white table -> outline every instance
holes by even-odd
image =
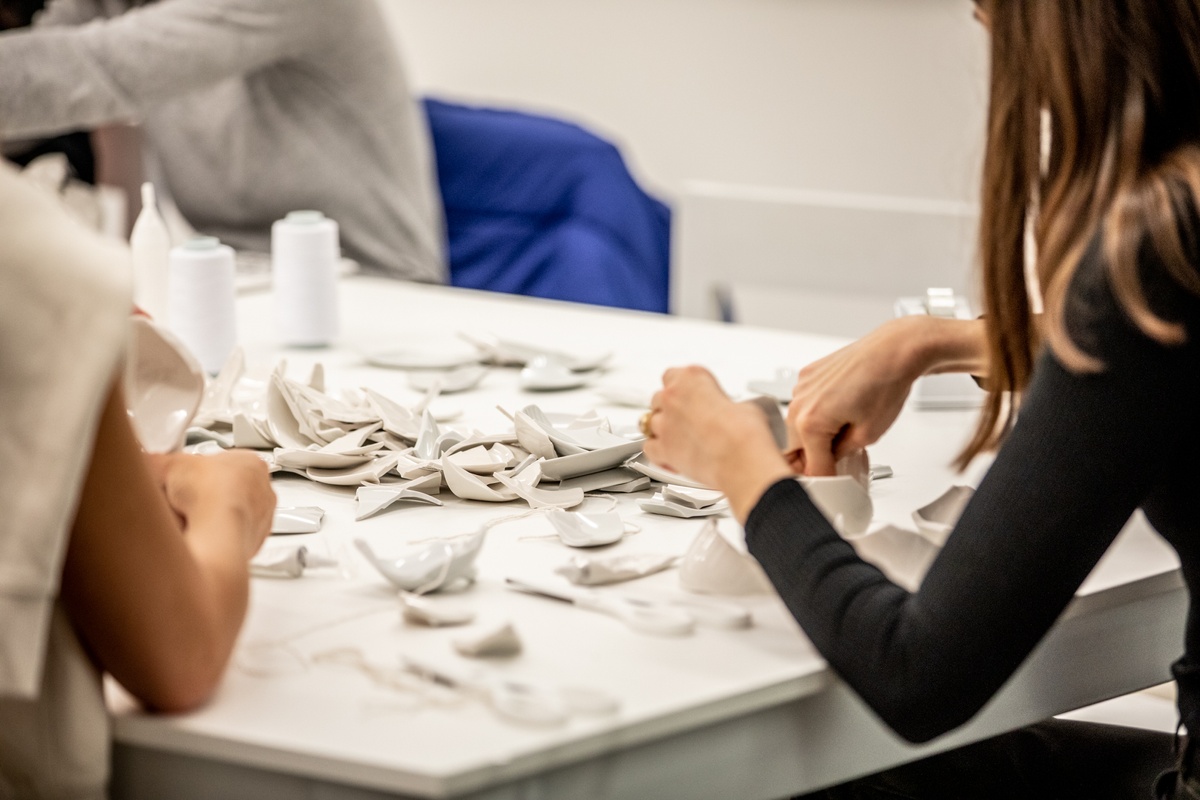
[[[635,634],[615,620],[502,588],[508,574],[544,574],[572,554],[556,542],[523,538],[551,533],[546,521],[533,516],[493,528],[479,560],[480,580],[462,599],[481,611],[483,620],[510,618],[524,639],[525,653],[492,669],[526,678],[602,688],[622,700],[615,716],[574,718],[564,727],[514,726],[475,701],[444,707],[386,687],[348,667],[313,662],[317,654],[351,646],[375,667],[394,668],[401,652],[449,658],[455,630],[406,626],[386,585],[346,545],[360,535],[384,552],[399,552],[409,540],[470,531],[486,520],[520,512],[525,504],[464,503],[443,493],[447,508],[400,506],[369,520],[353,522],[353,492],[282,477],[276,487],[284,505],[318,504],[327,510],[325,529],[308,540],[314,550],[344,556],[344,568],[291,581],[258,579],[236,659],[212,703],[197,713],[174,717],[146,716],[115,698],[115,798],[466,796],[484,798],[773,798],[817,788],[1167,680],[1169,663],[1180,653],[1186,598],[1174,555],[1141,521],[1132,523],[1044,643],[977,720],[929,746],[910,748],[891,735],[828,669],[775,596],[748,599],[756,625],[747,631],[700,630],[685,639]],[[834,339],[359,278],[343,281],[344,336],[337,349],[281,351],[274,343],[270,295],[250,295],[240,301],[240,322],[252,369],[263,374],[283,355],[298,378],[319,360],[328,370],[330,388],[369,386],[406,403],[417,399],[402,373],[366,367],[361,347],[445,344],[458,330],[548,341],[559,348],[610,349],[616,354],[603,384],[654,387],[663,367],[688,363],[706,363],[733,393],[784,365],[798,366],[837,347]],[[907,412],[872,454],[897,474],[873,488],[877,518],[907,525],[910,512],[961,480],[946,467],[970,428],[972,412]],[[534,402],[551,411],[602,410],[617,424],[633,424],[638,412],[604,405],[590,389],[538,396],[517,391],[515,370],[495,370],[477,391],[440,400],[464,408],[462,422],[491,433],[506,429],[496,403],[511,409]],[[627,498],[620,511],[643,530],[616,546],[624,550],[683,552],[702,523],[645,515]],[[679,593],[677,574],[671,570],[639,582],[639,588]]]

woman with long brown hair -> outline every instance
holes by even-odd
[[[992,30],[992,71],[980,238],[985,319],[974,323],[912,318],[897,321],[802,371],[788,415],[798,459],[780,454],[756,409],[731,403],[708,372],[696,367],[668,371],[648,422],[650,458],[723,490],[745,528],[749,548],[820,652],[888,725],[910,741],[927,741],[966,722],[994,695],[1049,629],[1137,507],[1179,552],[1190,594],[1200,592],[1200,500],[1194,491],[1200,472],[1193,455],[1200,446],[1200,56],[1200,5],[1192,0],[982,0],[977,12]],[[829,474],[837,457],[873,443],[895,419],[916,376],[955,369],[977,372],[991,393],[974,436],[958,462],[999,447],[995,461],[917,593],[906,592],[856,556],[793,479],[797,462],[811,474]],[[1140,753],[1045,741],[1038,733],[977,762],[973,785],[955,784],[967,773],[939,778],[935,759],[907,786],[848,796],[924,797],[1059,796],[1148,796],[1153,761],[1170,762],[1170,743],[1142,740]],[[1191,616],[1183,656],[1174,666],[1182,726],[1200,732],[1200,619]],[[1182,749],[1177,769],[1156,782],[1159,797],[1200,797],[1200,753],[1192,742]],[[1032,314],[1030,299],[1043,291],[1045,313]],[[1026,264],[1026,230],[1031,231],[1037,254]]]

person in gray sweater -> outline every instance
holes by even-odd
[[[374,0],[51,0],[31,28],[0,33],[0,140],[37,137],[116,123],[140,123],[170,194],[185,217],[197,229],[245,250],[267,251],[271,223],[292,210],[315,208],[340,222],[343,252],[373,273],[426,282],[446,281],[444,226],[427,123],[409,87],[396,46]]]

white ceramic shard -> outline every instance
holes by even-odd
[[[445,456],[447,452],[452,451],[455,447],[463,442],[465,438],[461,432],[449,430],[440,434],[436,441],[436,445],[435,449],[440,456]]]
[[[220,449],[229,449],[237,446],[233,434],[200,427],[189,427],[186,432],[187,441],[189,445],[207,442],[217,444]]]
[[[356,492],[357,509],[355,519],[360,521],[379,513],[399,502],[411,502],[439,506],[445,505],[440,500],[422,492],[409,488],[410,484],[419,482],[411,481],[405,484],[370,486],[359,486]]]
[[[439,427],[432,415],[427,410],[423,413],[420,427],[414,448],[414,453],[417,458],[428,460],[437,459],[440,455],[437,442],[441,432]]]
[[[694,540],[681,561],[679,574],[681,586],[688,591],[704,594],[735,596],[769,594],[774,591],[769,580],[759,564],[748,553],[740,552],[722,534],[716,522],[710,519],[704,526]]]
[[[721,491],[671,485],[667,484],[662,488],[662,497],[665,501],[700,509],[711,507],[725,498]]]
[[[349,432],[322,447],[321,451],[333,453],[342,453],[357,452],[368,446],[367,439],[380,430],[383,424],[379,421],[370,424]]]
[[[314,481],[331,485],[354,486],[362,484],[376,484],[380,482],[381,478],[395,467],[398,461],[398,456],[392,452],[358,466],[345,469],[330,469],[308,468],[305,473],[308,478]]]
[[[616,488],[624,486],[631,483],[645,481],[640,488],[644,488],[649,485],[649,480],[631,470],[621,467],[611,469],[576,477],[561,481],[559,485],[559,489],[569,489],[578,488],[585,492],[602,491],[612,491]]]
[[[546,516],[562,542],[571,547],[584,548],[602,546],[612,544],[623,538],[625,531],[624,523],[618,514],[614,512],[588,514],[577,512],[572,513],[556,509],[548,512]],[[582,503],[582,491],[579,499]]]
[[[822,513],[843,536],[852,536],[862,534],[869,527],[874,511],[870,495],[854,476],[844,475],[832,477],[805,477],[799,479],[812,501]]]
[[[490,335],[478,336],[460,332],[458,336],[479,348],[486,359],[492,363],[505,366],[523,366],[539,357],[551,359],[565,365],[571,370],[585,372],[597,369],[605,364],[611,357],[611,353],[570,353],[554,350],[537,345],[498,338]]]
[[[282,467],[301,469],[313,468],[327,470],[341,470],[354,468],[374,460],[373,453],[359,454],[333,453],[321,450],[278,448],[274,452],[275,463]]]
[[[938,498],[913,512],[913,519],[919,531],[940,547],[945,542],[974,493],[974,488],[957,485],[949,489]]]
[[[450,370],[478,363],[479,359],[478,353],[471,348],[447,342],[444,346],[427,346],[419,349],[413,348],[390,348],[375,350],[364,354],[367,362],[373,366],[406,370]]]
[[[506,621],[501,623],[467,632],[451,641],[456,652],[465,657],[475,658],[496,657],[512,657],[522,652],[522,643],[512,623]]]
[[[260,450],[271,449],[275,448],[275,443],[268,438],[263,436],[259,428],[252,419],[242,412],[235,412],[233,416],[232,428],[233,446],[240,448],[255,449]]]
[[[393,559],[379,558],[364,539],[355,539],[355,545],[374,568],[395,587],[403,590],[422,594],[451,586],[462,581],[473,581],[475,573],[474,563],[483,543],[485,531],[481,530],[467,536],[431,542],[408,555]]]
[[[747,388],[751,392],[767,396],[785,405],[790,403],[792,398],[792,392],[796,384],[799,372],[797,369],[784,367],[776,370],[776,374],[768,378],[750,381]]]
[[[323,508],[312,506],[304,507],[277,507],[274,512],[271,530],[271,535],[282,535],[316,533],[320,531],[325,513]]]
[[[243,348],[239,345],[235,347],[214,380],[208,382],[199,410],[196,415],[195,424],[201,427],[210,427],[215,422],[219,421],[232,424],[233,395],[234,389],[245,373],[245,357]]]
[[[632,493],[646,490],[651,487],[652,483],[650,478],[643,476],[639,477],[623,483],[607,487],[604,491],[610,493]]]
[[[538,356],[521,369],[518,378],[518,384],[524,391],[559,391],[579,388],[589,381],[584,373],[572,371],[568,366],[544,356]]]
[[[517,499],[518,495],[512,490],[506,487],[498,490],[491,488],[478,477],[449,460],[443,460],[444,476],[448,487],[454,495],[463,499],[491,502],[506,502]]]
[[[711,489],[706,486],[683,475],[665,469],[651,463],[642,455],[626,462],[624,466],[638,472],[652,480],[666,484],[701,489]]]
[[[692,505],[686,505],[665,500],[661,493],[657,493],[647,500],[641,500],[637,503],[643,512],[665,516],[687,519],[703,517],[709,517],[724,514],[728,509],[728,503],[720,502],[706,507],[698,508]]]
[[[581,489],[565,490],[549,490],[537,488],[516,478],[497,473],[493,476],[503,486],[514,492],[519,497],[529,503],[531,508],[540,509],[563,509],[572,508],[581,504],[584,499],[584,493]]]
[[[284,447],[301,450],[315,443],[313,439],[303,433],[282,378],[278,373],[273,374],[267,385],[267,414],[272,440]]]
[[[577,585],[591,586],[615,584],[651,575],[674,566],[679,560],[679,556],[649,553],[636,553],[599,556],[577,556],[564,565],[556,568],[555,572]]]
[[[323,364],[317,362],[313,367],[308,382],[308,386],[317,392],[324,393],[326,384],[325,377],[325,370]]]
[[[166,453],[176,451],[184,445],[188,428],[200,405],[205,393],[205,373],[200,364],[173,335],[143,317],[130,317],[130,356],[126,363],[124,390],[128,414],[133,428],[143,448],[150,453]]]
[[[415,442],[421,431],[421,418],[410,410],[371,389],[364,389],[370,405],[382,422],[384,430],[410,442]]]
[[[437,601],[408,591],[401,591],[398,595],[402,610],[402,618],[408,623],[434,627],[458,626],[468,624],[475,619],[475,612],[462,603],[456,602]]]
[[[252,559],[249,566],[251,574],[258,577],[284,578],[295,579],[301,577],[307,569],[338,566],[336,560],[314,554],[304,546],[284,548],[273,548],[260,553]]]
[[[444,371],[436,370],[428,370],[410,371],[408,377],[408,383],[410,387],[419,391],[429,391],[433,386],[437,385],[441,393],[448,394],[462,392],[475,388],[488,372],[488,368],[478,364],[471,364]]]
[[[578,476],[611,469],[624,463],[641,452],[643,445],[643,441],[635,441],[612,447],[548,460],[542,462],[542,474],[547,479],[560,481]]]
[[[510,466],[515,463],[512,451],[503,444],[495,444],[490,449],[483,446],[479,446],[465,450],[459,451],[443,457],[443,464],[448,461],[470,472],[481,475],[491,475]]]
[[[514,425],[518,442],[529,452],[542,458],[550,459],[558,457],[558,453],[546,430],[525,412],[519,410],[514,416]]]
[[[864,535],[849,540],[861,558],[879,567],[892,581],[910,591],[915,591],[941,548],[919,533],[889,525]]]

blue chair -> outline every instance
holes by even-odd
[[[450,279],[454,286],[666,313],[668,307],[670,209],[644,192],[634,181],[616,147],[584,129],[556,119],[508,110],[470,107],[427,98],[424,103],[431,129],[448,234]]]

